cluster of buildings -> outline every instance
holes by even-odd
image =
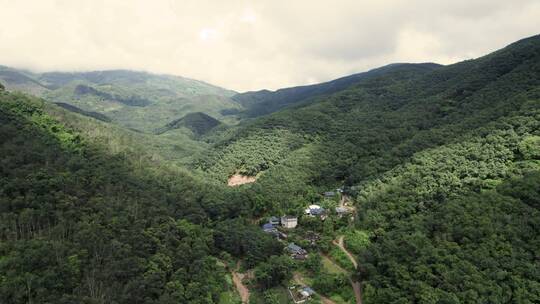
[[[298,217],[291,215],[285,215],[281,217],[274,216],[270,217],[267,223],[262,226],[264,232],[272,234],[281,239],[287,238],[286,234],[278,230],[277,227],[281,227],[287,229],[292,229],[297,227],[298,223]],[[305,210],[305,215],[311,217],[315,217],[324,220],[328,217],[329,212],[324,208],[319,205],[313,204],[308,206]],[[335,208],[336,214],[340,217],[352,213],[353,209],[349,207],[345,206],[340,206]],[[344,191],[339,187],[335,192],[333,191],[325,192],[323,195],[326,197],[334,197],[337,193],[341,193]]]
[[[267,230],[265,229],[270,227],[275,228],[281,225],[284,228],[290,229],[295,228],[298,224],[298,217],[287,215],[285,215],[280,218],[275,216],[270,217],[267,223],[263,225],[263,230]]]
[[[262,227],[263,231],[273,235],[280,239],[286,239],[287,235],[276,228],[280,226],[284,228],[290,229],[295,228],[298,224],[298,218],[293,216],[286,215],[280,218],[274,216],[270,217],[268,223],[263,224]]]
[[[278,227],[286,229],[292,229],[297,227],[298,223],[298,216],[285,215],[281,217],[273,216],[269,218],[267,223],[263,224],[262,228],[264,232],[274,235],[280,239],[286,239],[287,235],[283,233],[283,229],[278,229]],[[315,293],[313,289],[308,286],[293,286],[289,288],[289,292],[294,303],[303,303],[310,299]],[[285,249],[293,259],[300,260],[305,260],[308,256],[308,252],[303,248],[293,242],[289,242]],[[304,212],[306,216],[317,218],[324,220],[328,217],[329,212],[324,208],[319,205],[313,204],[307,207]],[[320,235],[312,231],[308,231],[304,238],[313,246],[316,242],[320,240]],[[340,217],[344,216],[353,212],[355,209],[345,206],[339,206],[335,208],[336,214]],[[323,192],[323,196],[327,198],[335,197],[339,193],[343,193],[343,189],[339,188],[334,191]]]

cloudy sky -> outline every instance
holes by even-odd
[[[444,64],[477,57],[502,47],[518,39],[540,33],[540,0],[400,0],[331,0],[261,0],[257,1],[223,0],[208,1],[198,0],[0,0],[0,64],[40,71],[60,70],[65,71],[125,68],[172,74],[198,79],[239,91],[281,87],[319,82],[394,62],[421,62],[430,61]]]

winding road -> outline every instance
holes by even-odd
[[[352,254],[344,247],[344,237],[343,235],[339,237],[337,241],[335,240],[333,240],[333,244],[339,247],[348,257],[354,266],[355,269],[358,268],[358,265],[356,260]]]
[[[352,254],[345,248],[344,243],[344,237],[343,235],[338,238],[338,241],[334,240],[333,243],[335,245],[343,251],[347,256],[350,260],[354,266],[355,270],[356,269],[358,268],[358,264],[356,260]],[[362,295],[361,286],[360,282],[356,281],[353,281],[351,276],[349,279],[355,295],[356,300],[356,304],[362,304]]]
[[[346,254],[349,259],[352,263],[355,269],[359,268],[358,267],[358,263],[353,255],[345,248],[344,243],[344,235],[340,235],[337,240],[333,240],[333,244],[335,245]],[[355,295],[356,300],[356,304],[362,304],[362,296],[361,283],[357,281],[353,281],[351,276],[349,279]],[[348,196],[344,195],[342,195],[342,197],[340,201],[340,207],[344,206],[346,201],[350,201],[349,200]]]

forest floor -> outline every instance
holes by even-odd
[[[241,185],[255,182],[257,178],[258,177],[253,176],[249,176],[238,174],[236,174],[228,178],[228,186],[232,187]]]
[[[242,282],[242,280],[244,276],[243,274],[237,272],[239,268],[240,264],[238,262],[235,270],[231,270],[232,278],[238,292],[241,298],[242,302],[246,304],[249,303],[250,294],[249,290]]]

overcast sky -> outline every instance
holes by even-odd
[[[233,0],[197,1],[179,0],[33,0],[0,0],[0,64],[40,71],[60,70],[64,71],[126,68],[179,75],[202,80],[239,91],[267,88],[274,89],[282,87],[319,82],[395,62],[436,62],[445,64],[481,56],[522,38],[540,33],[540,0],[458,0],[446,1],[430,0],[374,1],[352,0],[289,0],[247,1]]]

